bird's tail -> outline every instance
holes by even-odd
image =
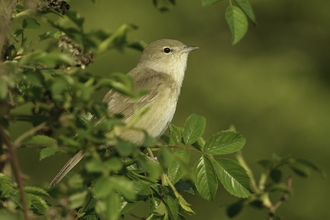
[[[66,176],[69,171],[85,156],[86,152],[84,152],[81,150],[75,154],[63,167],[51,182],[50,185],[52,187],[59,183],[63,178],[65,176]]]

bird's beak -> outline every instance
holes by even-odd
[[[186,46],[183,50],[182,52],[187,53],[188,53],[194,50],[199,49],[199,47],[191,46]]]

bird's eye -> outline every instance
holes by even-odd
[[[165,53],[170,53],[171,51],[171,49],[167,47],[165,47],[164,50]]]

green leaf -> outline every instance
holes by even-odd
[[[171,123],[169,127],[170,131],[170,140],[169,145],[173,146],[178,145],[180,145],[182,140],[182,136],[180,128],[179,128],[176,126],[172,124]]]
[[[28,147],[57,147],[57,140],[54,139],[50,137],[42,135],[37,135],[33,137],[28,141],[24,144]]]
[[[37,213],[43,215],[45,214],[48,209],[48,206],[45,200],[44,201],[41,197],[31,194],[29,194],[28,197],[30,198],[31,208],[36,210]]]
[[[256,20],[255,15],[249,1],[247,0],[235,0],[235,1],[245,13],[251,21],[255,24],[257,24]]]
[[[102,217],[100,219],[114,220],[118,220],[120,215],[120,209],[121,203],[119,195],[117,193],[113,193],[106,198],[102,200],[98,200],[95,207],[96,212]]]
[[[230,131],[226,130],[228,131],[222,131],[218,133],[211,136],[206,142],[204,148],[204,152],[207,153],[215,155],[224,155],[229,154],[235,152],[239,150],[244,146],[246,141],[245,138],[238,133],[234,131]]]
[[[134,187],[134,183],[125,177],[110,177],[110,181],[111,181],[116,190],[118,190],[121,195],[127,199],[131,201],[134,201],[136,198]]]
[[[205,199],[209,201],[213,200],[215,197],[218,186],[218,183],[215,171],[214,170],[212,163],[206,156],[201,156],[196,162],[194,166],[195,180],[195,184],[198,191],[201,196]]]
[[[269,175],[270,179],[274,181],[275,183],[279,183],[281,180],[282,176],[282,172],[280,170],[276,169],[273,170],[272,169]]]
[[[158,161],[159,161],[161,165],[165,168],[167,168],[172,164],[173,160],[173,156],[170,150],[168,149],[170,148],[165,147],[161,147],[161,149],[159,151]]]
[[[123,214],[127,213],[127,212],[132,210],[134,208],[141,203],[143,202],[141,201],[136,202],[130,203],[132,202],[125,202],[127,201],[123,202],[123,204],[121,208],[122,208],[121,210],[121,214]]]
[[[202,5],[203,7],[212,5],[220,1],[221,0],[203,0],[202,3]]]
[[[84,191],[73,194],[69,197],[70,205],[70,209],[75,209],[80,207],[84,205],[87,194],[88,196],[88,192],[89,191],[85,190]]]
[[[96,173],[101,173],[103,172],[105,167],[103,166],[102,162],[93,158],[92,158],[86,162],[85,167],[87,171],[87,172]]]
[[[184,141],[186,145],[191,145],[199,139],[203,133],[205,128],[206,123],[206,119],[204,117],[193,114],[188,117],[184,125],[183,133],[182,133]]]
[[[114,172],[120,171],[123,167],[122,159],[121,161],[120,159],[116,157],[113,157],[109,159],[102,163],[109,169],[107,170],[116,171]]]
[[[104,198],[112,194],[113,185],[110,177],[100,177],[95,183],[92,190],[95,197],[96,198]]]
[[[26,29],[37,29],[41,26],[40,25],[34,18],[29,17],[23,20],[23,28]]]
[[[151,190],[149,184],[144,183],[146,182],[138,181],[132,181],[134,188],[135,193],[139,196],[147,196],[151,194]]]
[[[37,196],[50,197],[50,195],[43,189],[38,187],[30,186],[26,186],[25,188],[24,186],[24,191],[27,193],[32,194]]]
[[[1,192],[1,196],[5,198],[9,198],[12,195],[17,191],[16,187],[13,186],[13,183],[11,179],[7,176],[2,173],[0,173],[0,180]]]
[[[47,148],[43,148],[40,152],[39,160],[41,161],[42,160],[46,158],[55,154],[55,153],[60,151],[59,148],[55,147],[45,147]]]
[[[231,204],[227,207],[226,211],[227,215],[229,218],[233,218],[239,214],[243,209],[244,205],[244,200],[239,200],[238,202]]]
[[[178,219],[179,209],[178,205],[177,200],[176,200],[170,196],[168,194],[164,199],[166,207],[167,207],[168,212],[169,212],[171,217],[170,219],[176,220]]]
[[[214,166],[215,172],[216,172],[219,179],[226,190],[233,195],[242,198],[247,198],[251,196],[253,192],[251,189],[251,186],[250,179],[246,172],[244,168],[234,161],[230,159],[227,159],[219,158],[214,160]]]
[[[168,169],[168,175],[173,184],[177,183],[180,180],[184,173],[184,164],[185,162],[186,166],[189,161],[189,156],[190,158],[189,151],[185,149],[180,149],[176,151],[173,156],[174,156],[175,160],[171,163]]]
[[[243,38],[246,33],[248,29],[248,21],[246,16],[242,10],[236,6],[231,5],[227,7],[225,14],[226,19],[230,29],[233,35],[232,44],[236,44],[237,43]]]
[[[307,177],[310,176],[312,170],[313,171],[314,171],[321,175],[324,178],[326,178],[326,173],[322,170],[315,164],[305,159],[289,159],[289,165],[292,170],[297,174],[303,177]]]

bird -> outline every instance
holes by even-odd
[[[137,146],[142,146],[145,135],[144,131],[148,133],[152,138],[158,139],[165,131],[171,122],[174,115],[184,77],[187,64],[188,54],[193,51],[199,48],[195,46],[188,46],[177,40],[169,39],[161,39],[149,44],[143,51],[137,66],[127,73],[134,81],[135,90],[146,90],[147,94],[136,100],[123,95],[112,89],[105,95],[102,101],[107,103],[109,112],[122,115],[121,120],[125,123],[130,123],[133,117],[135,110],[146,107],[148,110],[133,126],[142,129],[142,130],[125,130],[119,134],[120,138],[127,140],[133,143]],[[86,154],[82,149],[69,160],[50,183],[51,187],[56,185]]]

